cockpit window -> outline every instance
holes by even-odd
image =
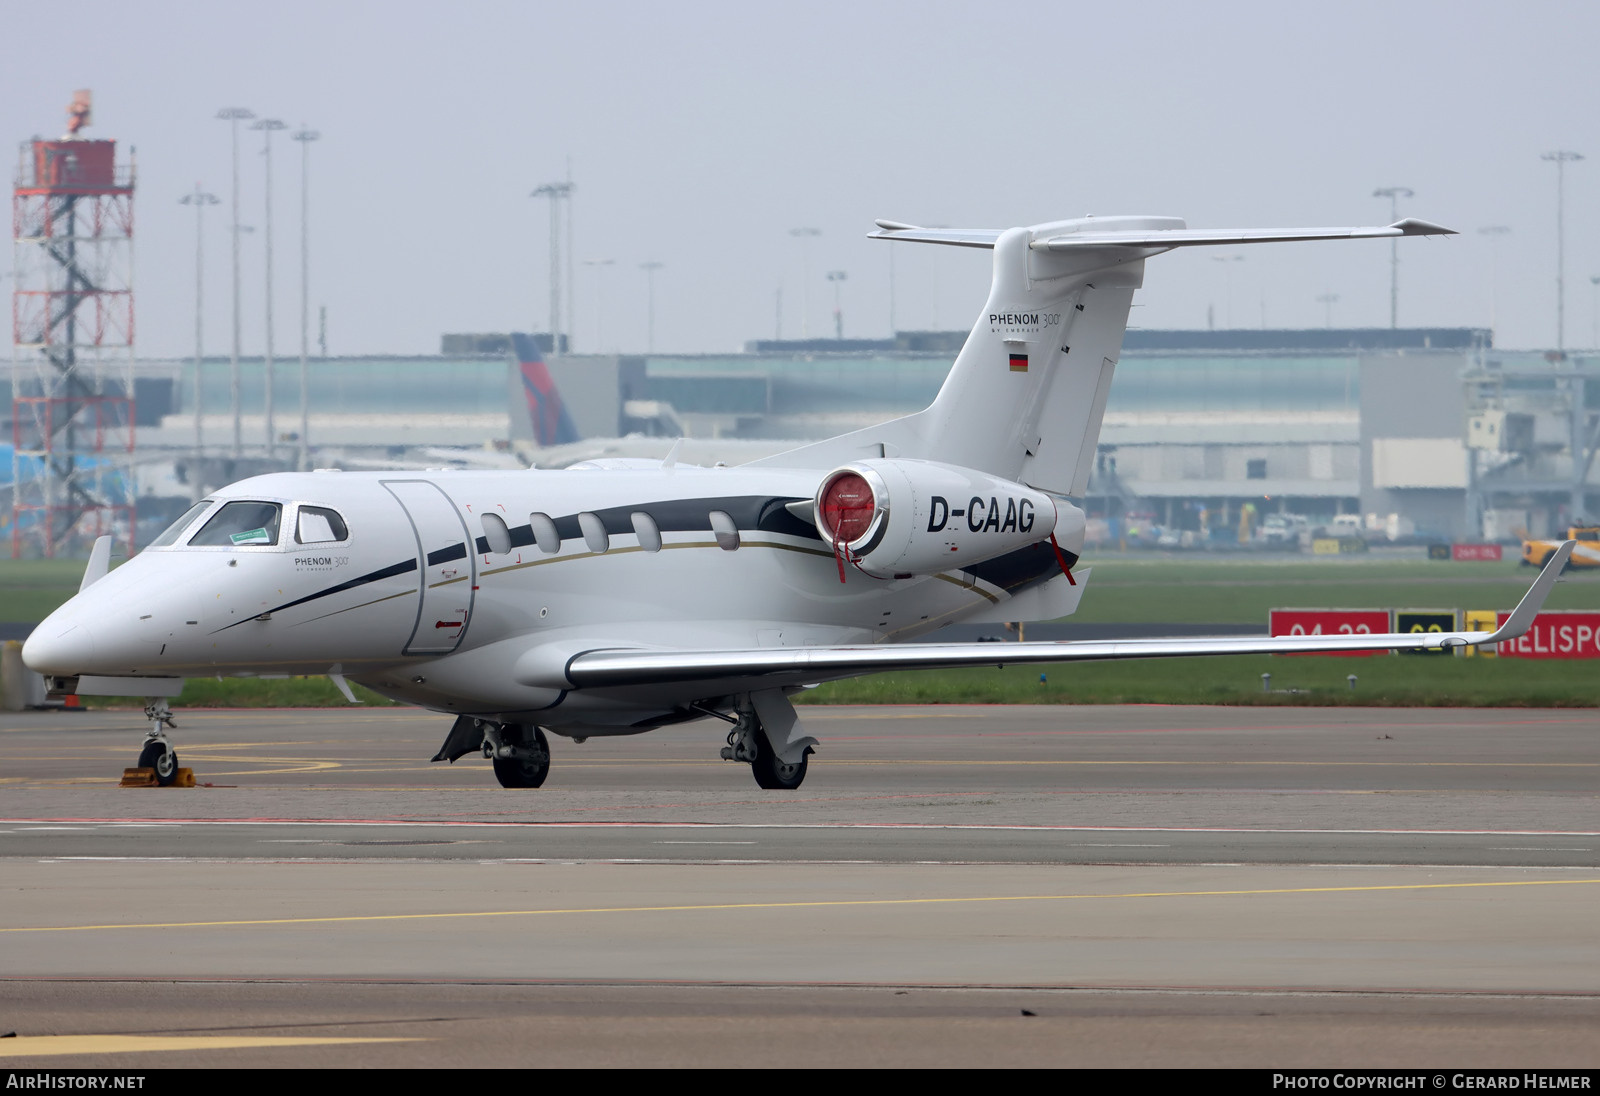
[[[236,501],[227,503],[189,542],[189,546],[268,546],[277,544],[281,517],[281,506],[275,503]]]
[[[348,537],[348,529],[341,516],[331,509],[303,505],[299,508],[295,536],[296,543],[312,544],[345,541]]]
[[[212,506],[215,500],[206,499],[194,505],[146,547],[164,547],[173,545],[198,517]]]

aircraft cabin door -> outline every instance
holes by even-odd
[[[414,629],[402,652],[409,655],[450,653],[458,647],[469,621],[475,585],[475,558],[470,547],[471,540],[463,520],[455,505],[436,484],[421,480],[392,480],[381,482],[406,511],[415,535],[419,566],[419,607]]]

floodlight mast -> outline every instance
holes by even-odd
[[[790,230],[790,235],[800,240],[802,253],[802,320],[801,331],[802,339],[809,339],[809,240],[821,236],[821,230],[813,227],[798,227]]]
[[[1557,334],[1556,351],[1564,353],[1564,171],[1566,163],[1584,160],[1584,155],[1568,150],[1558,150],[1542,154],[1541,159],[1555,163],[1557,168]]]
[[[647,352],[654,353],[654,317],[655,311],[654,274],[665,265],[659,261],[651,260],[640,264],[640,269],[644,270],[647,276]]]
[[[197,456],[203,454],[203,387],[202,374],[203,352],[203,212],[206,206],[221,204],[216,196],[204,191],[197,181],[194,191],[179,199],[181,205],[194,205],[196,217],[195,304],[195,339],[193,387],[195,447]],[[195,486],[197,491],[202,488],[197,479]]]
[[[1391,246],[1391,329],[1397,328],[1398,308],[1398,268],[1399,264],[1397,238],[1392,238]],[[1409,198],[1414,196],[1414,191],[1406,187],[1388,187],[1376,189],[1373,193],[1373,197],[1388,197],[1391,201],[1391,224],[1398,222],[1398,199],[1402,197]]]
[[[1490,243],[1490,268],[1489,273],[1490,309],[1489,326],[1491,337],[1496,326],[1498,268],[1499,260],[1499,238],[1511,232],[1510,226],[1491,225],[1478,228],[1479,234],[1488,238]]]
[[[296,465],[298,470],[306,471],[309,464],[309,391],[308,368],[309,336],[309,151],[310,143],[320,138],[319,132],[303,127],[290,136],[301,144],[302,150],[301,282],[301,305],[299,380],[300,417]]]
[[[263,132],[265,167],[265,349],[264,368],[264,420],[267,457],[274,458],[276,451],[276,436],[274,410],[274,383],[275,379],[273,303],[274,291],[273,264],[271,135],[275,131],[287,128],[287,124],[273,117],[256,121],[250,128]]]
[[[549,198],[550,207],[550,284],[549,324],[552,343],[551,356],[562,354],[560,334],[562,321],[561,300],[562,268],[560,250],[560,202],[569,198],[575,186],[571,181],[561,181],[541,185],[533,190],[529,196]]]
[[[247,108],[231,107],[219,110],[215,117],[230,122],[232,153],[232,341],[230,361],[230,409],[232,420],[232,455],[237,459],[242,453],[239,362],[240,354],[240,250],[238,132],[238,121],[255,118],[254,113]]]

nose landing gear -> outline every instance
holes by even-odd
[[[176,726],[165,697],[147,698],[144,713],[150,724],[136,767],[153,769],[159,786],[171,786],[177,778],[179,765],[176,752],[166,735],[166,729]]]

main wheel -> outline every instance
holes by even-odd
[[[774,752],[764,733],[758,731],[755,735],[756,743],[756,757],[752,764],[753,775],[759,787],[770,790],[794,790],[799,788],[806,776],[810,751],[809,746],[798,763],[788,764],[781,761]]]
[[[495,775],[502,788],[538,788],[543,784],[548,774],[550,763],[548,742],[541,728],[533,727],[531,736],[523,732],[521,745],[532,748],[537,757],[516,756],[509,758],[494,758],[492,762]]]
[[[159,786],[170,786],[175,781],[178,765],[177,753],[165,743],[157,741],[146,742],[139,755],[138,767],[154,769]]]

